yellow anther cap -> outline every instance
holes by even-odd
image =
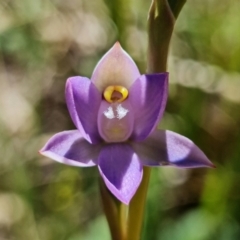
[[[106,101],[110,103],[117,102],[123,102],[128,96],[128,91],[125,87],[117,85],[115,86],[109,86],[104,90],[103,95]]]

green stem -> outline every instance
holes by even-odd
[[[112,240],[140,240],[142,227],[143,223],[144,209],[150,175],[150,168],[144,166],[142,181],[135,195],[130,203],[129,207],[118,201],[109,191],[106,187],[102,179],[100,179],[100,187],[103,206],[111,232]],[[148,24],[148,59],[147,72],[150,73],[162,72],[166,71],[168,51],[171,37],[175,21],[186,0],[152,0],[152,2],[149,13]]]
[[[149,11],[148,22],[148,60],[147,73],[153,73],[162,72],[166,71],[167,65],[167,60],[168,52],[170,41],[172,35],[175,19],[167,0],[153,0]]]
[[[122,236],[122,240],[126,240],[127,238],[127,222],[128,210],[128,206],[122,203],[121,202],[120,209],[120,220],[121,226]]]
[[[168,51],[169,44],[174,24],[174,17],[168,4],[167,0],[153,0],[149,12],[148,25],[149,29],[148,34],[149,38],[148,57],[148,63],[147,72],[150,73],[161,72],[166,71],[166,67]],[[149,180],[151,171],[150,172],[150,168],[144,167],[143,178],[141,184],[131,202],[129,208],[128,227],[127,236],[127,240],[139,240],[141,236],[141,231],[143,223],[144,208],[145,204]]]
[[[144,167],[143,174],[143,178],[141,183],[136,193],[131,201],[129,208],[128,224],[127,235],[127,240],[139,240],[141,235],[141,231],[143,223],[144,209],[145,204],[148,186],[150,175],[151,170],[147,167]]]
[[[101,177],[99,181],[102,201],[103,207],[109,226],[112,240],[125,240],[126,238],[126,206],[115,198],[106,187],[105,183],[103,181]]]
[[[168,51],[171,38],[174,26],[175,20],[184,4],[185,0],[153,0],[149,11],[148,24],[148,57],[147,72],[150,73],[162,72],[166,71],[167,67],[167,63]],[[149,180],[151,171],[150,168],[144,167],[143,178],[141,184],[131,202],[129,208],[128,224],[127,235],[127,240],[139,240],[141,236],[141,231],[143,223],[144,208],[145,204]]]

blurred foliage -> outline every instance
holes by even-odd
[[[38,151],[50,136],[59,131],[74,128],[69,116],[64,99],[64,90],[66,78],[73,75],[84,75],[90,77],[96,63],[117,39],[134,59],[144,74],[146,67],[146,54],[147,42],[146,27],[147,11],[151,1],[97,0],[93,1],[83,0],[64,1],[60,0],[21,0],[1,0],[0,5],[0,147],[1,154],[0,167],[0,240],[73,240],[82,239],[87,240],[110,239],[107,224],[102,212],[98,188],[98,174],[95,168],[82,169],[65,166],[38,155]],[[216,165],[216,169],[196,169],[192,170],[168,168],[153,169],[149,188],[143,239],[160,240],[227,240],[240,240],[240,93],[240,17],[239,12],[240,4],[239,0],[189,0],[183,8],[175,27],[169,59],[170,83],[170,94],[166,112],[159,127],[173,130],[192,139]]]

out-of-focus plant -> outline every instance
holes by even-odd
[[[141,73],[147,73],[147,49],[148,41],[147,26],[147,11],[151,1],[127,0],[74,0],[70,1],[54,0],[27,0],[17,1],[0,1],[0,153],[0,239],[35,240],[49,240],[56,239],[77,240],[82,239],[87,240],[110,239],[110,234],[102,208],[98,185],[99,172],[97,167],[79,168],[60,164],[36,153],[54,133],[76,128],[70,118],[64,96],[66,79],[70,76],[86,76],[90,79],[94,66],[118,39],[122,46],[134,60]],[[240,186],[240,147],[240,67],[239,0],[188,0],[174,23],[174,29],[169,47],[167,66],[169,73],[169,91],[166,109],[158,128],[171,130],[187,137],[197,144],[210,159],[217,164],[217,169],[213,171],[206,168],[188,169],[169,167],[152,168],[145,207],[142,239],[160,240],[192,240],[227,239],[236,240],[240,239],[240,195],[238,190]],[[106,207],[113,203],[117,209],[120,204],[116,199],[109,203],[105,198]],[[103,181],[100,181],[102,191],[108,191]],[[130,210],[140,212],[141,207]],[[135,223],[140,218],[136,214]],[[134,202],[134,196],[129,204]]]

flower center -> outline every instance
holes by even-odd
[[[107,101],[102,101],[102,103],[99,109],[98,118],[98,129],[101,137],[107,142],[123,142],[127,140],[130,136],[133,130],[133,114],[131,110],[131,106],[125,101],[121,103],[116,102],[112,103],[108,103]]]
[[[104,90],[103,95],[105,100],[110,103],[117,102],[123,102],[128,96],[128,91],[125,87],[117,85],[112,85],[114,86],[109,86]]]
[[[128,91],[125,87],[118,85],[111,85],[106,88],[103,93],[104,101],[103,100],[99,109],[98,118],[98,129],[101,136],[106,142],[122,142],[127,140],[130,136],[132,132],[133,128],[133,116],[130,104],[126,101],[125,101],[128,96]]]

